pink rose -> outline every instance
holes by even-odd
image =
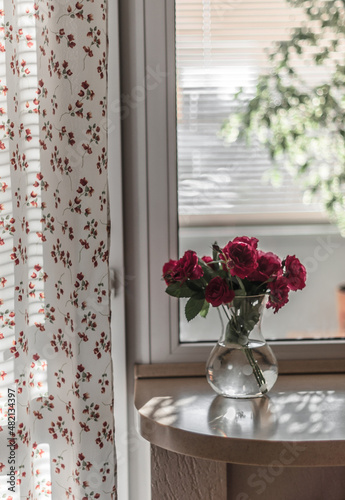
[[[274,309],[274,313],[277,313],[279,309],[285,305],[289,300],[288,296],[289,292],[289,289],[287,285],[287,281],[283,276],[274,281],[269,284],[269,299],[266,306],[268,308],[272,307]]]
[[[231,302],[235,296],[234,291],[229,288],[225,280],[219,277],[214,277],[208,284],[205,291],[205,297],[206,301],[212,305],[213,307],[217,307],[223,304],[226,304]]]
[[[288,256],[283,263],[285,266],[285,271],[284,275],[287,280],[287,285],[289,289],[294,291],[301,290],[305,287],[306,281],[306,270],[297,257],[293,256]]]
[[[203,276],[203,272],[202,268],[199,264],[197,254],[193,251],[189,250],[185,252],[182,258],[179,259],[173,268],[170,272],[170,277],[175,281],[181,282],[185,282],[187,279],[194,280],[201,278]]]
[[[258,250],[257,256],[258,256],[257,260],[258,266],[254,272],[247,277],[251,280],[256,281],[265,282],[270,278],[278,276],[282,274],[282,263],[279,257],[273,253],[269,252],[266,253],[262,251]]]
[[[249,238],[245,236],[243,237],[237,237],[232,241],[229,242],[222,250],[223,255],[226,258],[228,267],[232,276],[237,276],[242,279],[243,279],[250,275],[257,267],[257,256],[258,252],[256,248],[258,241],[256,238]]]
[[[174,281],[171,277],[171,275],[178,261],[170,259],[169,262],[165,263],[163,267],[163,277],[167,285],[168,285],[175,282]]]

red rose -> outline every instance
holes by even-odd
[[[178,260],[172,269],[168,273],[168,277],[170,274],[170,283],[175,282],[183,282],[187,280],[187,279],[194,280],[201,278],[203,276],[203,272],[202,268],[199,264],[197,254],[193,251],[189,250],[185,252],[183,257]],[[164,273],[164,267],[163,270]]]
[[[257,256],[258,252],[256,249],[258,241],[256,238],[249,238],[245,236],[243,237],[237,237],[232,241],[231,241],[221,250],[227,261],[227,267],[229,268],[231,276],[237,276],[242,279],[243,279],[250,275],[257,267]]]
[[[258,239],[254,237],[249,237],[244,236],[240,237],[235,237],[233,241],[234,242],[240,242],[245,243],[251,246],[256,249],[259,240]]]
[[[219,277],[214,277],[208,284],[205,291],[205,297],[206,301],[210,303],[213,307],[217,307],[223,304],[226,304],[231,302],[235,296],[234,291],[229,288],[225,280]]]
[[[294,291],[298,290],[302,290],[305,286],[306,278],[306,270],[297,257],[293,256],[287,256],[284,262],[285,267],[285,271],[284,275],[287,280],[287,285],[289,289]]]
[[[203,272],[202,268],[199,264],[197,254],[193,251],[189,250],[185,252],[183,257],[179,259],[174,269],[173,274],[173,278],[177,281],[184,281],[188,279],[195,280],[200,278],[203,276]]]
[[[277,313],[279,309],[285,305],[289,300],[288,296],[289,292],[289,289],[287,285],[287,280],[283,277],[281,277],[269,284],[270,289],[269,292],[269,299],[266,306],[268,308],[272,307],[274,309],[274,313]]]
[[[258,266],[254,272],[248,276],[249,280],[264,282],[273,277],[278,276],[282,274],[282,263],[279,257],[273,253],[269,252],[266,253],[262,251],[258,250],[257,256],[257,260]]]
[[[177,261],[175,260],[170,259],[169,262],[165,263],[163,267],[163,277],[167,285],[168,285],[174,282],[174,281],[171,277],[171,272],[172,274],[173,270],[177,263]]]

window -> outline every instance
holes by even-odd
[[[209,255],[212,241],[226,242],[234,236],[245,234],[257,236],[260,240],[260,247],[277,252],[281,257],[296,253],[309,268],[308,288],[301,294],[291,294],[289,306],[281,310],[277,317],[266,311],[264,329],[266,337],[271,339],[316,338],[338,337],[335,290],[339,283],[338,270],[341,266],[344,245],[337,229],[329,225],[321,203],[305,203],[305,190],[293,178],[289,169],[281,165],[281,181],[273,185],[268,176],[275,174],[269,152],[253,134],[250,144],[236,137],[236,126],[232,126],[225,137],[235,134],[234,141],[226,142],[222,126],[228,118],[244,111],[255,95],[260,75],[269,74],[275,67],[269,58],[280,42],[287,43],[296,35],[296,30],[304,29],[303,42],[309,32],[317,32],[316,21],[311,21],[303,8],[298,8],[285,0],[270,2],[225,2],[218,0],[176,0],[176,80],[179,241],[180,255],[190,247],[199,253]],[[306,45],[302,55],[295,54],[290,57],[293,68],[303,82],[311,87],[330,81],[330,62],[315,65],[316,46]],[[216,340],[217,329],[210,329],[210,324],[217,324],[217,313],[211,310],[211,319],[205,321],[199,317],[188,324],[182,311],[180,315],[180,340],[184,342]],[[319,301],[316,291],[322,287],[329,299],[312,311],[307,305]],[[315,261],[314,252],[321,252],[323,261]],[[325,36],[328,46],[332,41],[332,31]],[[334,58],[340,57],[335,49]],[[274,97],[279,104],[279,94]]]
[[[304,193],[286,168],[278,185],[273,186],[268,177],[273,165],[269,153],[257,139],[246,145],[244,139],[228,142],[221,136],[222,126],[230,116],[246,108],[248,100],[254,98],[259,75],[270,71],[272,65],[268,56],[277,42],[288,40],[293,29],[302,26],[304,17],[302,9],[292,8],[286,0],[277,0],[273,2],[224,2],[220,0],[176,0],[176,71],[179,222],[180,227],[192,226],[237,225],[239,221],[252,223],[254,215],[259,215],[260,223],[314,221],[316,213],[320,218],[321,205],[316,203],[303,204]],[[313,68],[309,59],[309,80],[316,81],[321,68]],[[297,70],[301,73],[301,64],[295,64]]]
[[[176,99],[188,99],[188,74],[185,94],[180,87],[176,94],[175,75],[175,2],[168,0],[145,0],[143,13],[138,9],[135,15],[144,17],[143,45],[137,44],[138,51],[132,64],[137,72],[124,70],[125,92],[131,92],[132,100],[128,100],[132,115],[124,120],[125,198],[132,207],[126,211],[126,225],[127,273],[130,267],[136,277],[136,286],[128,282],[128,290],[132,292],[131,298],[141,311],[139,318],[131,317],[133,332],[140,344],[138,360],[155,362],[204,360],[209,352],[211,339],[208,333],[183,331],[179,335],[178,303],[166,297],[161,279],[162,264],[170,257],[175,258],[187,248],[206,249],[216,238],[225,242],[240,233],[254,235],[266,242],[268,248],[272,248],[272,242],[277,245],[277,254],[282,255],[293,252],[303,259],[296,243],[303,245],[311,274],[323,278],[322,290],[316,285],[310,286],[310,295],[305,306],[298,305],[294,318],[306,317],[307,310],[313,315],[319,308],[319,298],[322,293],[326,310],[335,307],[333,299],[335,292],[326,267],[320,270],[326,260],[331,261],[341,257],[343,242],[331,226],[323,226],[318,219],[317,224],[278,226],[257,216],[244,220],[239,216],[237,224],[230,226],[229,220],[222,220],[223,213],[219,213],[219,204],[214,211],[218,221],[202,225],[204,213],[184,213],[192,222],[187,223],[185,218],[178,232],[178,206],[177,187],[179,183],[176,173],[177,155],[177,144],[187,160],[189,154],[185,148],[187,134],[181,134],[180,140],[176,132],[176,110],[177,104]],[[284,339],[273,344],[279,357],[336,357],[343,354],[343,342],[330,340],[325,351],[324,341],[306,342],[288,341]],[[180,204],[187,212],[191,206],[188,202],[188,188],[181,192]],[[338,281],[339,267],[332,270],[334,282]],[[182,2],[195,8],[202,1]],[[135,258],[135,247],[139,244],[141,249]],[[206,329],[210,328],[210,320],[203,323]],[[207,4],[212,7],[218,4],[215,0]],[[286,316],[292,316],[291,310],[286,309]],[[222,2],[226,7],[234,4],[230,2]],[[146,232],[148,236],[147,243],[143,248]],[[192,155],[192,159],[198,164],[198,157]],[[284,323],[285,319],[277,317],[279,323]],[[316,323],[320,326],[320,316],[316,317]],[[190,113],[194,110],[191,98]],[[295,300],[301,299],[303,291]],[[283,251],[289,244],[291,249]],[[191,216],[200,218],[193,221]],[[145,56],[143,65],[141,55]],[[312,213],[317,213],[314,206]]]
[[[183,250],[183,244],[178,251],[178,229],[176,157],[175,42],[175,0],[127,0],[119,2],[121,39],[121,84],[122,104],[116,100],[110,105],[113,112],[121,112],[124,191],[124,229],[125,233],[124,254],[125,258],[126,321],[128,376],[128,390],[133,392],[133,363],[156,363],[200,361],[204,363],[214,342],[182,342],[179,337],[178,304],[166,296],[161,278],[162,265],[169,257],[176,258]],[[149,462],[149,450],[143,450],[134,428],[133,406],[129,395],[130,438],[129,457],[133,478],[140,474],[140,481],[130,481],[130,498],[150,498]],[[331,340],[326,343],[322,341],[303,342],[287,341],[274,342],[274,349],[280,359],[335,358],[344,358],[344,342]],[[319,264],[333,259],[335,251],[342,253],[342,248],[332,246],[342,241],[334,241],[334,235],[317,234],[318,224],[308,227],[311,238],[311,250],[307,251],[309,262],[309,269],[314,275],[319,273]],[[211,231],[215,228],[219,231],[217,238],[229,239],[238,234],[239,227],[217,226],[212,222],[208,228],[202,228],[204,241],[198,234],[199,229],[194,221],[194,227],[180,227],[180,236],[190,235],[194,239],[187,245],[193,248],[197,240],[207,247],[215,236]],[[333,303],[334,289],[314,290],[315,294],[307,308],[317,311],[321,299],[328,306]],[[261,239],[265,237],[262,232],[270,229],[269,225],[260,227],[256,219],[251,225],[243,228],[248,234],[256,234]],[[290,241],[289,228],[280,227],[281,236]],[[345,271],[342,262],[340,267],[334,271],[334,279]],[[223,0],[225,6],[241,5],[241,0],[231,2]],[[299,225],[300,237],[307,238],[304,227]],[[271,248],[271,242],[277,238],[268,235],[267,247]],[[203,323],[211,329],[211,319]],[[299,256],[300,252],[291,242],[292,247]]]

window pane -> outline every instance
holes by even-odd
[[[345,241],[331,225],[327,234],[322,224],[313,226],[287,227],[261,228],[257,227],[211,228],[180,228],[180,254],[189,249],[195,250],[200,256],[211,255],[211,245],[216,239],[222,247],[230,240],[239,235],[255,235],[259,240],[259,246],[265,251],[271,251],[283,258],[289,255],[297,255],[305,265],[307,270],[307,286],[301,291],[289,293],[289,303],[280,310],[277,314],[273,314],[271,309],[265,311],[263,322],[263,333],[267,339],[324,338],[344,338],[345,332],[339,332],[337,316],[337,300],[336,293],[338,285],[345,282],[345,267],[344,263],[345,247]],[[183,307],[181,303],[180,312],[180,338],[181,342],[216,340],[220,335],[221,326],[217,311],[211,307],[207,319],[197,317],[188,324],[183,313]]]
[[[278,41],[288,40],[294,28],[302,25],[304,18],[301,9],[293,8],[284,0],[260,1],[176,0],[177,123],[179,190],[179,211],[181,225],[189,224],[195,215],[270,213],[295,213],[320,211],[320,204],[303,204],[303,193],[292,179],[288,172],[284,172],[280,187],[273,187],[267,174],[272,166],[268,152],[254,139],[250,146],[239,140],[229,145],[220,135],[223,123],[230,115],[239,109],[240,104],[233,96],[242,89],[244,99],[254,97],[258,76],[269,71],[268,53]],[[311,61],[297,62],[298,68],[303,77],[317,81],[324,70],[315,66],[311,67]]]
[[[296,28],[306,29],[308,22],[303,9],[291,6],[292,2],[281,0],[262,1],[176,0],[176,58],[177,126],[179,230],[180,256],[186,249],[193,249],[201,255],[210,255],[210,246],[216,239],[221,246],[234,237],[245,235],[259,237],[261,250],[276,252],[282,258],[289,254],[296,254],[305,264],[309,272],[307,287],[303,292],[291,294],[290,304],[267,322],[267,338],[316,337],[335,337],[339,335],[338,330],[336,304],[336,288],[342,278],[338,270],[345,268],[342,261],[344,242],[335,228],[299,226],[297,234],[290,224],[322,221],[323,214],[321,204],[307,199],[300,183],[296,183],[288,169],[282,169],[281,178],[272,176],[273,166],[268,152],[255,137],[248,146],[242,138],[228,143],[221,132],[224,122],[254,96],[259,76],[270,71],[269,53],[274,49],[276,43],[290,40]],[[306,83],[315,86],[329,81],[330,65],[337,63],[336,57],[324,64],[314,64],[312,50],[302,58],[292,56],[294,68]],[[187,325],[181,308],[181,341],[214,340],[218,333],[210,330],[216,321],[216,311],[212,311],[215,321],[198,318]],[[258,229],[255,224],[272,224],[266,229]],[[282,224],[291,226],[285,232],[281,228]],[[317,31],[317,21],[309,25]],[[235,97],[240,91],[241,99]]]

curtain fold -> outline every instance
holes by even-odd
[[[9,498],[96,499],[116,499],[116,461],[114,441],[113,398],[111,353],[108,255],[109,249],[109,223],[107,169],[107,10],[106,1],[82,0],[75,2],[57,1],[7,0],[0,3],[0,190],[0,385],[1,402],[0,473],[0,492]],[[11,457],[15,460],[15,483],[12,490],[13,468]]]

